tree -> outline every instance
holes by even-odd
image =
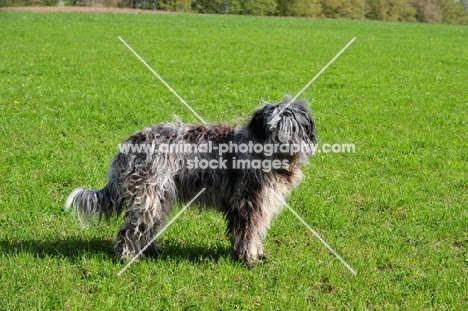
[[[316,17],[320,15],[322,11],[322,7],[320,2],[318,1],[320,0],[297,0],[295,1],[291,1],[290,9],[292,14],[292,15],[297,16]]]
[[[325,17],[326,18],[343,18],[347,17],[351,15],[351,4],[350,0],[322,0],[322,9],[321,16]]]
[[[303,16],[314,17],[319,16],[322,10],[320,2],[322,0],[277,0],[277,15],[282,16]]]
[[[454,0],[438,0],[443,13],[442,22],[452,24],[468,24],[468,13],[467,8],[465,5],[466,2],[461,2]]]
[[[242,9],[241,0],[225,0],[224,5],[224,9],[225,13],[232,14],[238,14],[242,13]]]
[[[193,3],[192,8],[196,9],[199,13],[216,14],[226,13],[225,6],[225,1],[223,0],[194,0]]]
[[[276,0],[241,0],[241,9],[243,14],[254,15],[264,16],[267,15],[274,15],[276,12],[277,4]]]
[[[434,23],[440,23],[442,20],[442,10],[439,4],[436,0],[417,0],[416,4],[417,14],[417,18],[419,22]]]
[[[351,4],[351,11],[349,16],[348,17],[348,18],[355,19],[364,19],[365,17],[365,0],[350,0]]]
[[[417,14],[415,6],[413,0],[366,0],[366,18],[387,21],[416,21]]]
[[[191,0],[157,0],[155,1],[156,5],[156,9],[163,10],[171,11],[188,12],[191,10],[191,6],[192,2]]]

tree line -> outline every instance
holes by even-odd
[[[35,6],[39,5],[54,6],[60,2],[66,5],[89,6],[128,7],[142,9],[149,9],[182,12],[195,12],[209,14],[233,14],[267,16],[292,16],[317,18],[368,20],[436,23],[459,24],[468,25],[468,0],[0,0],[0,7],[9,6]]]
[[[122,5],[131,7],[184,12],[196,12],[210,14],[237,14],[267,16],[298,16],[316,18],[344,19],[393,21],[462,24],[468,24],[468,0],[123,0]]]

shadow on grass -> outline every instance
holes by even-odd
[[[33,239],[29,240],[18,240],[14,239],[10,240],[0,240],[0,252],[4,254],[11,255],[22,253],[27,253],[40,258],[51,257],[59,257],[68,258],[73,261],[84,256],[98,256],[106,258],[114,258],[111,240],[99,239],[83,240],[83,239],[71,237],[63,240],[37,240]]]
[[[206,260],[214,262],[218,262],[221,258],[227,259],[231,259],[231,251],[230,246],[218,241],[217,243],[210,245],[203,244],[199,245],[188,245],[185,243],[177,240],[164,240],[162,243],[163,251],[154,259],[159,260],[172,260],[189,261],[194,263],[198,263]]]
[[[77,261],[84,257],[98,257],[116,262],[121,262],[114,255],[112,240],[102,239],[94,239],[86,240],[74,237],[72,237],[62,240],[0,240],[0,252],[9,256],[22,253],[28,253],[39,258],[52,257],[56,257],[67,258],[73,262]],[[164,250],[154,258],[150,257],[149,260],[166,260],[187,261],[197,263],[207,260],[217,262],[222,258],[230,258],[230,248],[223,243],[219,242],[212,245],[188,245],[179,241],[165,240],[162,245]]]

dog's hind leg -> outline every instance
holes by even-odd
[[[142,255],[155,256],[163,249],[151,241],[156,234],[158,229],[164,225],[171,210],[173,202],[169,195],[160,194],[154,189],[150,189],[144,192],[145,195],[135,196],[132,200],[125,214],[125,221],[118,233],[114,245],[114,249],[117,257],[128,260],[142,252]]]

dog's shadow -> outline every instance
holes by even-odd
[[[19,239],[0,240],[0,252],[10,256],[23,253],[27,253],[39,258],[52,257],[58,257],[67,258],[73,261],[75,261],[89,254],[93,254],[93,256],[99,256],[107,258],[114,258],[111,240],[97,239],[86,240],[75,237],[60,239],[62,240],[41,239],[17,240]]]
[[[82,260],[82,258],[90,258],[94,257],[103,258],[103,260],[110,260],[116,263],[121,261],[115,257],[111,239],[91,239],[87,240],[76,237],[69,237],[62,240],[41,240],[37,239],[23,240],[0,240],[0,253],[10,256],[22,253],[28,253],[39,258],[51,257],[66,258],[73,262],[77,262]],[[162,244],[163,251],[155,257],[145,257],[149,260],[173,260],[189,261],[194,263],[198,263],[207,260],[216,262],[223,258],[229,258],[231,253],[229,247],[226,243],[218,242],[212,245],[203,245],[197,246],[182,242],[165,239]]]

